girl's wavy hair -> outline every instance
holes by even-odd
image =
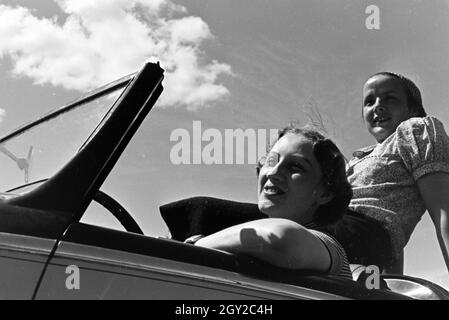
[[[413,112],[419,117],[425,117],[426,113],[423,105],[421,93],[419,89],[413,81],[406,77],[401,74],[392,72],[382,71],[384,72],[378,72],[370,76],[367,80],[379,75],[388,76],[393,77],[400,80],[404,89],[406,94],[409,111]]]
[[[277,140],[274,143],[288,133],[300,135],[312,142],[314,154],[320,166],[322,173],[322,181],[326,188],[335,195],[330,201],[318,207],[314,217],[314,223],[320,226],[325,226],[334,224],[340,220],[346,212],[349,203],[353,194],[352,189],[346,177],[346,162],[344,156],[333,142],[320,133],[316,127],[309,125],[300,128],[293,125],[289,125],[279,131]],[[258,176],[263,163],[260,160],[256,168]]]

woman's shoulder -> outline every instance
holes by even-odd
[[[397,132],[402,132],[411,130],[415,131],[420,131],[422,132],[431,130],[432,132],[439,133],[445,133],[444,125],[438,118],[430,116],[424,117],[414,117],[404,121],[397,127]]]
[[[442,171],[447,172],[449,160],[449,138],[445,131],[443,123],[438,118],[428,116],[420,118],[412,118],[401,123],[398,128],[395,135],[391,141],[391,144],[403,160],[406,166],[413,174],[416,181],[423,175],[435,171]]]
[[[425,117],[421,117],[411,118],[401,123],[398,127],[395,135],[399,144],[415,144],[422,145],[439,143],[438,140],[442,143],[446,144],[449,139],[445,130],[443,123],[436,117],[427,116]]]

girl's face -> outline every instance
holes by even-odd
[[[409,110],[407,102],[407,95],[400,79],[386,75],[376,75],[368,80],[365,84],[363,90],[363,116],[368,130],[374,137],[378,143],[382,142],[394,132],[400,123],[414,116]]]
[[[302,224],[309,222],[313,220],[313,216],[318,206],[330,200],[325,197],[325,189],[321,182],[322,175],[320,166],[314,155],[312,143],[307,139],[300,135],[291,133],[287,133],[274,145],[260,170],[258,182],[258,191],[259,199],[258,203],[260,211],[273,218],[284,218],[292,220]]]

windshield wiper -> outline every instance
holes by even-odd
[[[20,158],[16,156],[11,152],[3,145],[0,145],[0,151],[3,153],[15,162],[19,168],[19,169],[24,171],[24,177],[25,183],[29,183],[29,175],[30,163],[32,155],[33,150],[33,146],[30,146],[28,153],[27,158]]]

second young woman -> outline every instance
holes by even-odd
[[[388,72],[381,72],[370,77],[365,84],[363,90],[363,117],[368,131],[376,140],[377,144],[355,151],[349,164],[347,173],[354,195],[349,206],[350,210],[343,220],[333,228],[333,234],[346,250],[351,263],[370,265],[375,264],[387,270],[401,260],[403,250],[417,224],[427,209],[435,226],[436,233],[446,264],[449,268],[449,139],[441,122],[436,118],[426,116],[423,106],[420,91],[412,81],[401,75]],[[401,272],[401,269],[390,269],[390,271]]]

